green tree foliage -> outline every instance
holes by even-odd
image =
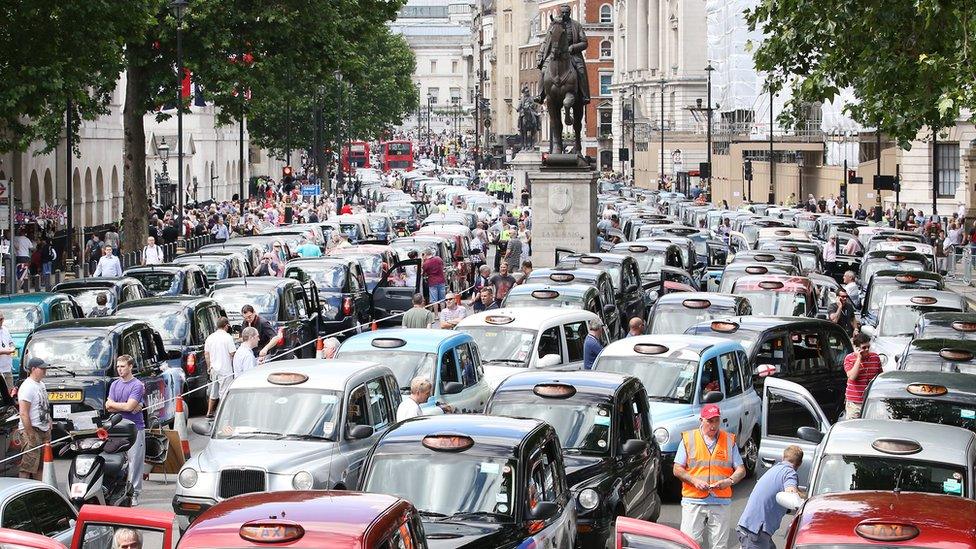
[[[971,12],[972,4],[947,0],[892,1],[881,0],[762,0],[757,7],[745,13],[750,29],[761,31],[765,37],[754,53],[757,69],[771,72],[773,89],[790,85],[794,95],[782,120],[794,124],[800,121],[803,104],[836,99],[840,90],[850,88],[858,99],[845,107],[849,115],[863,125],[879,127],[906,146],[923,127],[940,128],[954,124],[961,112],[972,113],[976,107],[976,65],[970,57],[970,39],[976,39],[976,17]]]

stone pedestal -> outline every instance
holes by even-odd
[[[541,164],[537,170],[527,172],[527,179],[532,191],[531,203],[533,224],[532,235],[532,261],[535,268],[555,266],[555,248],[562,248],[584,253],[596,250],[597,174],[593,169],[541,169]]]
[[[540,171],[542,160],[542,151],[534,150],[532,151],[519,151],[509,163],[514,175],[513,195],[516,203],[520,202],[521,193],[522,189],[528,187],[531,194],[531,188],[529,184],[528,173],[534,171]]]

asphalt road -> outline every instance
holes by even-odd
[[[152,474],[150,479],[144,482],[143,492],[140,502],[140,507],[172,511],[172,499],[175,492],[176,475],[165,475]],[[753,479],[747,479],[735,487],[732,516],[736,522],[743,510],[754,483]],[[679,503],[665,503],[659,523],[677,528],[680,526],[681,510]],[[190,442],[191,454],[197,454],[205,448],[208,438],[196,434],[190,431]],[[55,465],[59,485],[64,487],[66,483],[69,461],[65,459],[57,459]],[[784,533],[788,518],[784,520],[784,526],[774,539],[780,547],[784,541]],[[738,546],[733,532],[733,541],[729,547]],[[203,421],[202,418],[194,418],[190,421]]]

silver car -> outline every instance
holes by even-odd
[[[872,350],[880,355],[883,367],[886,371],[896,369],[897,363],[913,338],[917,321],[922,314],[933,312],[968,312],[968,300],[955,292],[926,289],[891,290],[886,295],[879,311],[877,327],[865,326],[860,329],[863,333],[872,337]]]
[[[362,464],[370,447],[395,421],[395,414],[401,399],[396,379],[389,368],[369,362],[356,361],[303,359],[286,361],[248,371],[233,381],[221,402],[212,426],[194,423],[194,431],[211,437],[207,447],[187,461],[180,470],[173,504],[176,514],[191,520],[221,500],[245,493],[286,490],[343,489],[356,485]]]
[[[52,538],[65,545],[70,547],[77,515],[77,511],[59,490],[49,485],[36,480],[8,478],[0,478],[0,527],[28,532]]]

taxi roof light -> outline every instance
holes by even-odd
[[[885,259],[889,261],[898,262],[904,261],[906,260],[906,256],[905,255],[897,254],[886,254]]]
[[[531,297],[538,299],[545,299],[545,300],[558,298],[560,294],[558,291],[552,290],[535,290],[531,292]]]
[[[550,279],[557,282],[569,282],[575,280],[575,275],[571,273],[553,273],[549,275]]]
[[[784,229],[779,229],[774,231],[774,234],[778,236],[787,236],[791,234],[792,233],[788,230]]]
[[[687,299],[682,301],[682,305],[687,308],[694,309],[706,309],[711,306],[711,302],[706,299]]]
[[[725,333],[733,333],[738,330],[739,326],[737,323],[729,321],[715,321],[710,324],[711,329],[716,332]]]
[[[286,372],[276,372],[268,375],[267,380],[270,383],[276,385],[284,385],[286,386],[302,384],[308,380],[308,376],[300,373]]]
[[[439,434],[437,435],[428,435],[423,438],[422,442],[423,446],[429,449],[437,451],[456,452],[464,451],[474,446],[473,438],[463,435]]]
[[[242,539],[257,543],[285,543],[295,541],[303,537],[305,532],[302,526],[293,522],[274,519],[266,519],[244,523],[240,528],[239,534]]]
[[[759,287],[763,289],[782,289],[784,286],[783,282],[779,281],[762,281],[758,283]]]
[[[779,251],[790,252],[794,252],[792,253],[798,252],[799,248],[796,246],[781,246]]]
[[[908,455],[915,454],[921,451],[922,447],[917,441],[906,439],[884,438],[880,438],[872,442],[872,448],[883,453],[895,455]]]
[[[913,383],[908,385],[906,389],[910,394],[918,396],[939,396],[947,394],[947,388],[941,385],[918,383]]]
[[[594,256],[583,256],[579,258],[579,262],[585,264],[598,264],[602,262],[602,258]]]
[[[946,348],[939,351],[939,356],[945,360],[952,361],[968,361],[974,359],[974,354],[970,351],[963,349],[958,349]]]
[[[950,325],[954,330],[962,332],[976,332],[976,322],[959,321],[955,321]]]
[[[745,272],[752,274],[765,274],[769,273],[768,268],[761,266],[750,266],[745,268]]]
[[[513,317],[502,315],[490,315],[485,318],[485,320],[488,324],[499,325],[508,324],[514,321]]]
[[[548,383],[538,384],[534,386],[533,393],[538,396],[546,398],[570,398],[576,394],[576,389],[574,386],[563,383],[556,382],[552,383]]]
[[[915,251],[917,250],[916,246],[910,245],[899,245],[897,249],[900,251]]]
[[[661,344],[645,343],[634,344],[633,351],[639,354],[650,355],[656,355],[663,354],[669,351],[669,348]]]
[[[920,533],[919,529],[915,526],[910,524],[894,523],[870,522],[865,521],[857,525],[855,528],[856,533],[863,538],[875,541],[892,542],[906,541],[917,537]]]
[[[931,305],[937,303],[938,300],[936,298],[929,296],[915,296],[910,299],[911,303],[921,305]]]
[[[402,347],[406,345],[406,341],[400,338],[381,337],[383,338],[376,338],[371,341],[371,345],[374,347],[387,349],[392,348],[397,348]]]
[[[631,245],[628,247],[628,251],[635,253],[643,253],[648,251],[648,247],[645,245],[634,244],[636,245]]]
[[[914,283],[918,281],[919,277],[915,275],[907,274],[899,274],[901,275],[896,275],[895,280],[900,283]]]

